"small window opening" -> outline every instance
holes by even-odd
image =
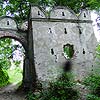
[[[57,64],[57,55],[55,55],[55,61]]]
[[[7,25],[9,25],[9,21],[7,21]]]
[[[40,15],[40,12],[38,10],[38,15]]]
[[[54,55],[54,51],[55,50],[51,49],[51,54]]]
[[[51,28],[49,28],[49,32],[52,33]]]
[[[65,16],[64,12],[62,12],[62,16]]]
[[[65,27],[64,29],[64,33],[67,34],[67,31]]]
[[[79,34],[82,34],[80,27],[79,29]]]
[[[86,14],[84,12],[84,17],[86,17]]]
[[[83,54],[85,54],[85,50],[83,48]]]
[[[73,57],[74,53],[74,46],[69,44],[67,44],[63,46],[64,54],[64,55],[67,59],[71,59]]]

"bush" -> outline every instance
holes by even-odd
[[[91,91],[91,93],[95,95],[100,97],[100,76],[96,74],[92,74],[86,78],[83,83],[87,86],[88,86],[88,87]]]
[[[38,100],[39,96],[37,99],[37,95],[33,94],[35,93],[29,92],[27,96],[28,100]]]
[[[0,69],[0,87],[6,86],[9,82],[8,79],[9,81],[9,77],[6,71],[2,69]]]
[[[16,67],[16,68],[12,70],[8,69],[7,72],[9,76],[9,82],[12,83],[20,83],[18,82],[22,81],[22,70],[18,67]]]
[[[91,94],[87,95],[87,96],[86,100],[100,100],[100,98],[94,95]]]
[[[61,74],[63,75],[56,80],[57,81],[51,82],[49,83],[49,87],[46,89],[41,89],[43,90],[35,95],[36,94],[32,94],[28,95],[28,100],[78,100],[78,92],[77,91],[73,89],[73,87],[75,84],[72,80],[72,78],[70,77],[72,77],[70,73],[63,73],[65,74]],[[33,96],[35,97],[32,97]]]
[[[89,91],[90,89],[90,93],[91,94],[87,95],[87,100],[100,100],[100,76],[97,74],[92,74],[86,78],[83,83],[84,84],[85,84],[87,88],[88,86]]]

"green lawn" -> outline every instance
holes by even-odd
[[[22,82],[23,75],[22,74],[22,70],[18,67],[14,68],[16,69],[10,70],[11,69],[6,70],[0,69],[0,88],[12,83],[16,83],[17,84]]]
[[[9,78],[9,82],[12,83],[18,83],[22,81],[22,76],[23,78],[22,74],[22,70],[21,69],[17,67],[18,68],[16,68],[12,70],[8,69],[7,71]]]

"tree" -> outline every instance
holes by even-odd
[[[76,12],[76,13],[80,11],[80,9],[85,8],[94,9],[99,10],[100,8],[100,0],[0,0],[0,5],[1,3],[0,8],[0,15],[6,15],[10,14],[10,15],[15,17],[17,20],[18,21],[24,20],[28,18],[29,8],[30,10],[30,4],[38,5],[43,7],[46,8],[48,6],[56,6],[54,5],[59,6],[67,6],[69,7]]]
[[[11,65],[10,60],[9,59],[12,53],[12,50],[10,45],[11,43],[11,39],[7,38],[2,38],[0,41],[0,87],[7,85],[9,83],[8,79],[9,81],[9,77],[8,74],[5,70],[9,68]]]
[[[10,16],[14,16],[17,21],[19,21],[24,20],[28,18],[29,8],[30,10],[30,4],[39,5],[40,5],[44,7],[48,6],[53,5],[53,0],[4,0],[4,2],[1,2],[1,7],[2,9],[0,11],[2,11],[2,13],[0,15],[9,15],[10,13]]]
[[[80,9],[82,9],[86,8],[99,10],[100,6],[100,0],[55,0],[57,7],[58,5],[63,6],[68,6],[69,7],[77,13],[77,11],[78,13]]]
[[[7,69],[11,67],[11,59],[13,59],[13,61],[18,68],[18,64],[19,65],[21,61],[20,57],[19,58],[17,57],[15,58],[16,55],[19,56],[23,56],[22,55],[24,51],[23,47],[22,46],[22,45],[12,43],[15,42],[11,40],[13,39],[7,38],[3,38],[1,39],[0,40],[0,69]],[[19,55],[17,51],[21,52],[20,53],[20,55]],[[15,52],[16,54],[15,56]]]
[[[12,52],[11,41],[12,43],[11,39],[7,38],[2,38],[0,41],[0,69],[8,69],[11,65],[10,60],[11,54],[12,56]]]

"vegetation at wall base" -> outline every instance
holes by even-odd
[[[72,81],[72,78],[70,77],[72,77],[70,73],[63,73],[61,77],[60,77],[55,81],[53,81],[49,83],[49,87],[45,89],[43,89],[40,91],[35,93],[29,92],[28,97],[27,95],[28,99],[29,100],[78,100],[79,94],[78,96],[78,91],[74,89],[73,90],[73,86],[76,84]]]
[[[92,94],[88,94],[86,100],[100,100],[100,97],[97,96]]]
[[[93,74],[89,75],[86,79],[85,77],[83,84],[91,91],[89,92],[91,93],[87,94],[87,100],[100,100],[100,75],[96,74],[91,73]]]

